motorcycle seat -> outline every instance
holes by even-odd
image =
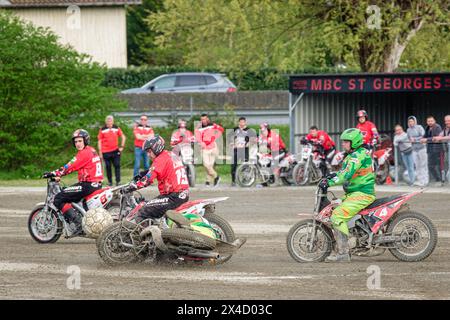
[[[371,209],[379,206],[383,204],[391,202],[404,196],[403,195],[402,193],[401,195],[397,195],[393,196],[380,198],[375,200],[372,204],[365,208],[364,210]]]

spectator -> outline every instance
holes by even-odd
[[[323,154],[325,158],[326,163],[321,162],[320,167],[321,167],[322,175],[325,177],[327,173],[327,163],[331,168],[331,162],[336,151],[335,146],[335,142],[331,138],[326,132],[322,130],[318,130],[318,126],[312,125],[309,130],[309,134],[304,138],[323,147]]]
[[[109,186],[112,186],[112,164],[114,165],[116,181],[116,185],[120,184],[121,177],[120,172],[120,160],[125,144],[126,138],[122,131],[119,127],[114,124],[114,118],[112,115],[108,115],[105,120],[105,126],[100,129],[98,135],[98,144],[100,159],[101,157],[104,161],[107,173],[108,183]],[[119,137],[121,137],[121,145],[119,148]]]
[[[191,131],[187,130],[187,124],[185,120],[181,119],[180,119],[178,123],[178,130],[177,130],[172,134],[170,143],[172,147],[173,147],[180,143],[189,143],[193,142],[193,135]]]
[[[214,169],[214,165],[219,152],[216,141],[222,134],[224,132],[224,128],[210,121],[207,114],[201,114],[201,122],[197,126],[195,132],[195,138],[198,143],[200,143],[202,151],[202,161],[207,173],[207,177],[206,186],[209,186],[212,182],[216,187],[220,181],[220,177]]]
[[[257,138],[256,131],[252,129],[247,127],[246,117],[240,117],[238,126],[234,128],[232,132],[227,136],[227,141],[230,141],[230,145],[233,149],[233,162],[231,166],[231,174],[232,182],[231,186],[236,186],[236,170],[239,162],[244,161],[242,162],[249,161],[249,146],[250,142],[256,143]]]
[[[359,110],[357,113],[358,124],[357,124],[356,128],[360,130],[363,135],[363,147],[371,151],[379,141],[379,135],[375,124],[368,120],[368,113],[364,110]]]
[[[395,127],[395,134],[393,143],[395,147],[398,147],[399,152],[400,150],[401,157],[406,168],[407,168],[409,180],[409,185],[413,185],[415,181],[415,176],[414,163],[412,143],[410,141],[407,134],[404,130],[402,126],[398,124]]]
[[[447,181],[450,182],[450,115],[446,115],[444,119],[445,127],[443,131],[437,137],[433,137],[433,141],[435,142],[439,142],[444,143],[443,146],[446,162]]]
[[[149,169],[150,165],[148,156],[146,152],[141,149],[145,140],[154,136],[154,132],[152,128],[147,124],[148,118],[145,114],[140,117],[140,123],[136,125],[133,131],[134,132],[135,140],[134,144],[135,146],[135,158],[134,171],[133,175],[136,176],[139,174],[141,159],[145,160],[144,161],[144,168],[146,172]]]
[[[428,161],[427,157],[426,148],[419,140],[424,136],[425,132],[424,128],[420,125],[417,124],[417,119],[413,116],[408,116],[408,126],[407,133],[408,137],[412,143],[414,164],[416,169],[416,177],[414,185],[421,187],[427,186],[429,181],[428,170]]]
[[[435,118],[432,116],[427,116],[427,126],[425,130],[425,134],[421,140],[422,143],[427,143],[428,163],[428,170],[430,175],[434,178],[436,182],[441,182],[441,169],[440,171],[441,159],[442,145],[439,143],[433,143],[433,137],[439,136],[442,131],[441,125],[437,124]]]

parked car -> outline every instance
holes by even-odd
[[[192,92],[234,92],[237,90],[235,85],[223,74],[213,73],[175,73],[173,74],[164,74],[152,80],[140,88],[133,88],[122,91],[122,93],[127,94],[132,93],[171,92],[175,93]]]

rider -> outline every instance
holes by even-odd
[[[279,134],[271,129],[270,125],[266,121],[260,125],[260,135],[258,139],[259,148],[266,148],[267,152],[270,153],[273,158],[272,163],[277,163],[287,154],[287,150],[284,142]],[[279,168],[275,165],[274,172],[275,176],[279,177]]]
[[[323,147],[323,151],[326,163],[330,164],[336,151],[335,142],[331,138],[326,132],[322,130],[318,130],[318,126],[312,125],[309,130],[309,134],[301,142],[310,141]],[[326,176],[327,168],[325,164],[321,163],[322,176]]]
[[[150,169],[138,176],[139,180],[135,183],[131,183],[128,188],[127,192],[129,192],[147,187],[153,183],[156,178],[158,181],[158,187],[160,195],[154,199],[148,202],[141,208],[135,221],[137,223],[150,218],[156,219],[160,218],[168,211],[176,208],[189,200],[189,188],[188,179],[186,175],[185,168],[179,158],[173,153],[165,150],[165,141],[158,135],[146,140],[143,145],[143,151],[147,152],[152,161],[152,165]]]
[[[360,130],[363,136],[363,145],[366,149],[370,150],[374,149],[375,145],[379,142],[379,136],[378,131],[374,123],[368,120],[368,113],[364,110],[359,110],[357,113],[358,123],[356,128]]]
[[[342,168],[337,174],[330,175],[319,183],[319,187],[325,192],[329,186],[339,185],[343,185],[345,195],[340,205],[334,209],[330,220],[332,224],[337,246],[336,254],[328,257],[327,261],[350,261],[348,238],[349,232],[347,222],[353,218],[358,212],[373,203],[375,199],[375,179],[372,167],[372,159],[368,150],[363,147],[363,136],[359,129],[353,128],[348,128],[341,135],[342,146],[346,153]]]
[[[89,146],[90,141],[90,137],[87,131],[82,129],[77,129],[72,136],[72,143],[78,152],[74,158],[60,169],[44,174],[45,177],[57,177],[57,181],[62,176],[78,171],[78,183],[64,189],[55,196],[54,203],[55,207],[59,209],[63,213],[65,220],[69,223],[74,235],[82,234],[82,228],[81,224],[82,216],[78,214],[76,210],[69,203],[81,201],[85,197],[97,190],[102,188],[103,173],[101,160],[96,151],[93,147]]]

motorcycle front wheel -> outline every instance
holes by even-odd
[[[333,237],[330,230],[320,223],[316,223],[314,240],[312,239],[313,229],[313,219],[306,219],[308,220],[303,220],[294,225],[290,230],[287,237],[287,248],[289,253],[294,260],[301,263],[308,262],[320,262],[330,255],[332,249]]]
[[[60,237],[62,233],[63,227],[63,223],[59,218],[56,212],[52,211],[44,211],[44,205],[41,205],[34,208],[31,213],[28,220],[28,229],[31,236],[35,241],[42,244],[51,243],[55,243]]]
[[[293,172],[293,180],[295,184],[301,186],[306,185],[309,181],[309,176],[308,178],[306,174],[307,169],[305,165],[305,163],[299,163],[294,167]]]
[[[236,180],[239,186],[244,187],[250,187],[254,185],[256,181],[257,173],[257,169],[254,164],[247,163],[243,163],[237,168],[236,173]]]

